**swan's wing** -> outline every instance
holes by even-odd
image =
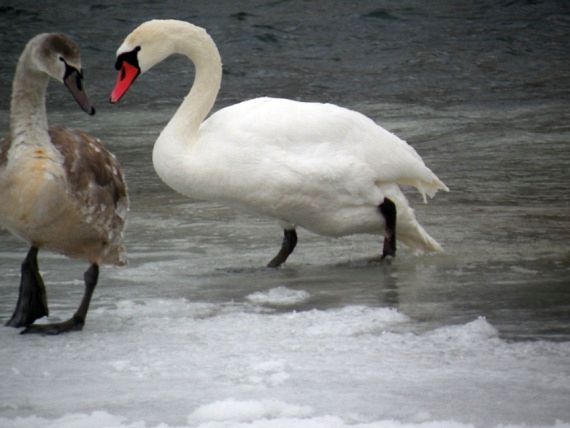
[[[49,130],[52,143],[62,155],[64,160],[64,167],[69,185],[69,191],[78,208],[87,222],[103,233],[107,233],[110,244],[121,245],[129,203],[125,181],[119,165],[114,155],[105,148],[99,139],[94,138],[79,130],[59,127],[54,127]]]
[[[395,183],[415,186],[425,197],[426,193],[431,196],[439,189],[447,190],[447,188],[424,163],[422,159],[410,145],[360,113],[331,104],[307,103],[271,98],[259,98],[228,107],[214,114],[202,126],[200,139],[208,140],[207,144],[223,141],[237,145],[253,154],[265,152],[269,145],[276,152],[288,153],[302,159],[320,159],[322,170],[328,169],[325,163],[345,159],[373,171],[374,181],[379,185],[386,183]]]

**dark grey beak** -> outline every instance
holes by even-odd
[[[84,90],[83,83],[83,77],[82,73],[75,68],[65,63],[65,73],[63,81],[65,85],[71,93],[79,105],[84,111],[90,115],[95,115],[95,109],[91,104]]]

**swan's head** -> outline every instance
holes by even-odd
[[[115,86],[110,97],[110,103],[116,103],[121,99],[138,76],[151,68],[155,65],[163,60],[174,52],[174,43],[171,32],[175,31],[172,24],[180,21],[168,20],[152,20],[143,23],[129,34],[118,49],[115,67],[119,72],[117,78]]]
[[[31,60],[29,66],[48,75],[66,86],[82,109],[86,112],[91,115],[95,114],[95,110],[89,101],[84,89],[83,80],[83,73],[81,65],[80,51],[78,45],[66,35],[53,33],[48,34],[44,33],[37,36],[30,40],[22,56],[29,56]]]

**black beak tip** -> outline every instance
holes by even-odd
[[[91,116],[95,115],[96,111],[94,107],[91,107],[90,111],[87,113]]]

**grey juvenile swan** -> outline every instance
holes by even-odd
[[[93,292],[97,284],[100,264],[109,263],[120,265],[125,263],[123,236],[128,205],[126,185],[117,160],[98,140],[78,130],[60,127],[48,128],[45,101],[46,91],[50,77],[64,84],[84,111],[93,116],[95,112],[84,91],[79,46],[63,34],[45,33],[36,36],[28,42],[18,62],[12,88],[10,119],[10,135],[0,142],[0,225],[29,243],[30,249],[21,267],[21,278],[18,301],[13,315],[5,325],[15,327],[26,327],[23,333],[55,334],[82,329]],[[45,287],[38,268],[37,257],[38,251],[43,248],[90,262],[90,266],[84,275],[85,292],[79,308],[68,321],[49,324],[33,324],[36,319],[49,315]]]

